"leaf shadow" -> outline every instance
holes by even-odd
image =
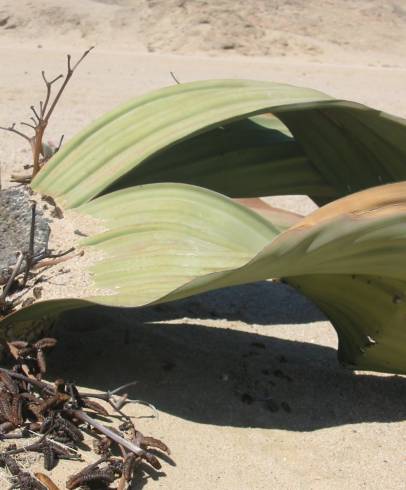
[[[149,480],[159,481],[159,479],[167,476],[165,472],[156,470],[150,466],[144,463],[141,463],[141,471],[138,471],[130,485],[129,490],[139,490],[143,488],[147,485]]]
[[[144,400],[156,406],[158,410],[200,423],[227,426],[273,428],[295,431],[311,431],[329,427],[362,422],[390,422],[406,420],[406,377],[352,372],[341,367],[338,363],[335,348],[269,336],[272,326],[255,327],[257,331],[263,329],[263,334],[232,329],[234,314],[228,315],[227,320],[211,320],[211,326],[202,325],[197,319],[202,312],[195,308],[195,298],[162,307],[133,310],[98,308],[70,312],[62,316],[53,333],[61,340],[50,356],[48,377],[55,378],[64,373],[64,377],[81,385],[105,391],[136,379],[140,382],[130,390],[130,397]],[[234,288],[227,293],[236,303],[242,292]],[[222,296],[223,305],[226,311],[227,297]],[[202,296],[197,300],[206,305]],[[197,314],[190,318],[191,310]]]
[[[258,325],[291,324],[305,323],[325,320],[325,316],[315,305],[289,285],[281,282],[273,281],[263,281],[255,283],[231,287],[205,293],[186,299],[137,310],[136,316],[144,321],[150,321],[167,320],[184,317],[204,319],[226,319],[232,321],[236,320]]]

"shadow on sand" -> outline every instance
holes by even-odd
[[[324,318],[316,308],[283,284],[262,284],[231,289],[163,306],[138,310],[91,309],[67,314],[60,320],[55,333],[61,341],[50,357],[50,378],[62,375],[78,384],[102,390],[111,389],[135,379],[140,382],[131,392],[131,397],[145,400],[153,404],[161,411],[201,423],[246,427],[278,428],[296,431],[310,431],[328,427],[361,422],[392,422],[406,419],[406,378],[401,376],[355,374],[338,365],[335,350],[329,347],[272,337],[272,324],[283,323],[308,322]],[[234,330],[232,321],[242,317],[244,321],[262,324],[264,335]],[[216,318],[215,326],[202,326],[196,318]],[[287,312],[280,314],[283,303],[290,303]],[[265,306],[264,287],[270,300],[269,306]]]
[[[324,320],[324,315],[310,302],[289,285],[277,282],[264,281],[261,282],[228,288],[218,291],[213,291],[173,303],[165,304],[142,310],[141,316],[144,321],[166,320],[185,317],[203,319],[224,319],[232,321],[242,321],[249,324],[265,325],[305,323]]]

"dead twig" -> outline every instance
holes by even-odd
[[[8,374],[13,378],[20,380],[37,387],[41,392],[45,392],[46,395],[55,394],[55,389],[51,384],[41,381],[13,371],[8,370],[4,368],[0,368],[0,372],[4,372]]]
[[[72,255],[65,255],[52,259],[45,259],[34,264],[32,268],[35,270],[45,267],[49,267],[69,260],[75,257],[81,256],[85,255],[83,250],[81,251],[76,253]]]
[[[124,490],[130,483],[140,462],[145,461],[156,469],[161,469],[161,463],[150,447],[170,454],[169,448],[161,441],[152,437],[147,437],[137,430],[131,418],[120,410],[129,400],[126,393],[119,395],[122,391],[136,384],[135,380],[102,394],[81,393],[73,383],[58,379],[52,385],[40,379],[47,367],[45,356],[46,349],[55,347],[57,340],[46,336],[34,343],[19,340],[8,342],[9,351],[16,361],[11,370],[0,368],[0,422],[0,439],[15,439],[20,440],[32,434],[38,438],[31,443],[23,445],[11,444],[0,456],[0,463],[8,467],[15,477],[16,488],[40,488],[37,481],[28,478],[15,463],[14,456],[30,452],[42,453],[44,469],[51,472],[60,459],[81,459],[80,449],[86,432],[97,439],[93,452],[102,456],[99,460],[70,477],[66,483],[66,488],[73,490],[80,487],[103,488],[117,480],[119,489]],[[114,414],[109,413],[103,406],[90,398],[101,398],[108,402],[123,420],[118,429],[106,426],[88,414],[89,410],[94,413],[108,418],[110,422]],[[112,445],[117,445],[121,453],[121,457],[113,456]],[[39,481],[48,486],[48,482],[37,474]]]
[[[170,74],[172,78],[175,82],[176,84],[180,84],[180,82],[174,73],[175,72],[170,71]]]
[[[23,279],[23,283],[22,284],[24,288],[26,284],[28,279],[29,272],[31,268],[33,262],[34,254],[34,246],[35,232],[36,210],[36,203],[34,200],[31,207],[31,223],[29,243],[28,251],[26,255],[26,267]]]
[[[33,123],[23,122],[20,124],[34,130],[34,135],[30,137],[21,131],[15,128],[15,123],[8,127],[4,127],[0,126],[0,129],[6,131],[16,134],[25,139],[31,146],[33,157],[33,166],[32,175],[28,177],[24,175],[12,175],[13,181],[19,182],[25,184],[34,178],[42,166],[50,158],[44,152],[43,137],[51,116],[66,87],[73,75],[76,69],[86,56],[87,56],[94,47],[91,47],[85,51],[76,63],[72,67],[71,60],[71,55],[67,55],[67,70],[65,76],[61,74],[51,80],[48,80],[43,70],[41,73],[46,89],[45,101],[40,101],[38,111],[33,104],[30,106],[33,116],[29,118]],[[51,100],[53,85],[63,78],[63,81],[53,100]],[[60,149],[63,139],[63,134],[58,145],[52,153],[56,153]]]
[[[3,289],[3,291],[0,297],[0,309],[3,309],[5,305],[7,295],[21,266],[23,260],[23,256],[22,252],[18,252],[17,259],[7,283],[6,284]]]
[[[54,154],[57,153],[60,149],[62,145],[64,138],[64,134],[61,135],[61,136],[58,144],[54,151]]]
[[[72,247],[62,252],[56,253],[57,254],[51,253],[47,254],[47,257],[52,259],[62,257],[67,255],[71,253],[75,250],[75,247]]]
[[[18,135],[28,141],[31,146],[31,144],[32,138],[23,133],[22,132],[15,129],[16,123],[12,123],[12,125],[8,127],[4,127],[0,126],[0,129],[6,131],[11,132]]]
[[[48,110],[48,104],[51,99],[52,85],[63,77],[63,74],[59,75],[50,81],[47,80],[44,71],[42,71],[42,76],[46,86],[46,95],[45,102],[40,104],[40,112],[39,116],[32,105],[31,107],[37,120],[38,120],[35,129],[35,136],[33,146],[33,170],[32,177],[33,179],[40,169],[40,156],[42,152],[42,148],[43,136],[51,116],[57,104],[73,74],[76,69],[83,60],[90,52],[94,48],[92,47],[85,51],[72,68],[71,63],[71,55],[67,54],[67,72],[63,81],[54,99],[51,103]]]
[[[77,418],[83,422],[88,424],[96,429],[101,433],[118,444],[122,446],[135,454],[139,456],[146,457],[148,453],[140,447],[131,442],[97,421],[98,420],[93,419],[85,413],[80,410],[69,410],[68,413],[73,417]],[[160,468],[160,465],[157,459],[158,464]]]

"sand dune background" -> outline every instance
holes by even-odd
[[[159,52],[185,54],[207,54],[221,56],[243,55],[290,58],[303,57],[308,60],[342,62],[350,56],[358,57],[363,64],[404,66],[404,45],[406,41],[406,4],[400,0],[254,0],[219,0],[213,1],[189,0],[70,0],[65,2],[52,0],[3,0],[0,4],[0,39],[12,39],[18,42],[36,42],[40,39],[48,40],[52,43],[69,38],[71,43],[96,43],[109,48],[112,44],[140,52]]]

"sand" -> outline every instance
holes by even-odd
[[[53,215],[54,205],[44,201],[40,194],[34,193],[29,197],[37,203],[36,209],[49,224],[50,230],[47,247],[51,255],[34,264],[33,273],[28,279],[25,288],[8,295],[8,299],[16,304],[15,311],[38,299],[42,301],[61,298],[86,298],[99,295],[114,295],[113,289],[99,288],[95,285],[93,277],[89,269],[104,258],[104,253],[91,247],[84,248],[81,243],[84,235],[88,236],[100,233],[107,229],[100,220],[79,213],[75,210],[64,210],[62,219]]]
[[[164,462],[161,475],[155,472],[134,482],[133,489],[220,489],[405,489],[406,476],[406,377],[346,371],[336,360],[337,338],[332,326],[314,306],[285,285],[266,282],[212,293],[178,303],[136,311],[95,309],[81,315],[73,312],[62,317],[54,333],[61,342],[50,357],[50,380],[62,375],[84,387],[105,390],[135,379],[140,380],[130,395],[155,404],[159,411],[159,419],[152,418],[146,407],[127,406],[141,432],[163,439],[172,449],[173,461]],[[26,119],[30,105],[42,96],[41,68],[51,75],[64,71],[64,56],[68,51],[77,56],[93,42],[98,47],[80,68],[63,97],[49,128],[48,138],[57,142],[62,132],[68,138],[96,117],[121,102],[152,89],[173,83],[168,72],[173,71],[182,82],[205,78],[241,77],[280,81],[319,88],[335,96],[355,100],[406,117],[405,7],[401,1],[244,1],[92,1],[20,0],[16,2],[0,0],[0,124]],[[30,159],[30,149],[16,137],[0,132],[0,159],[3,181]],[[306,197],[271,197],[271,203],[306,215],[315,206]],[[53,474],[60,485],[76,467],[63,464]]]

